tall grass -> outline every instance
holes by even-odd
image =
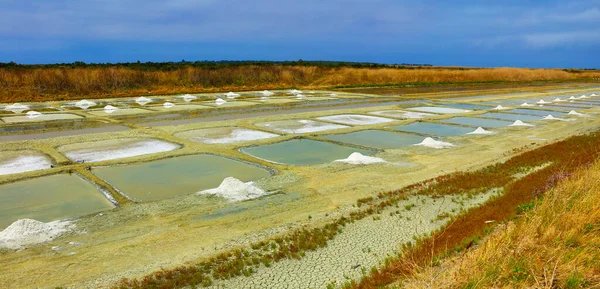
[[[592,71],[576,72],[554,69],[494,68],[475,69],[437,68],[365,68],[275,65],[251,65],[211,69],[192,67],[184,67],[171,70],[143,70],[127,67],[68,67],[30,68],[26,69],[12,68],[0,68],[0,102],[58,100],[151,94],[189,93],[206,91],[274,89],[292,87],[304,87],[317,88],[350,85],[364,85],[412,83],[428,83],[504,81],[569,80],[595,78],[600,77],[600,72]]]
[[[450,261],[442,272],[437,268],[428,268],[407,282],[404,287],[409,288],[485,288],[496,287],[539,288],[600,288],[600,162],[596,162],[594,166],[577,172],[551,190],[541,199],[525,206],[521,206],[521,218],[509,223],[493,234],[478,247]]]

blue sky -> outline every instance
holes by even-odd
[[[82,61],[89,62],[110,62],[204,60],[330,60],[393,63],[426,63],[442,65],[600,68],[600,0],[564,1],[463,1],[343,0],[175,0],[167,1],[145,0],[0,0],[0,62],[47,63]]]

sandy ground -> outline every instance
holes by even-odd
[[[128,138],[153,138],[181,145],[179,150],[129,158],[126,162],[141,162],[165,157],[207,152],[240,159],[277,169],[278,174],[260,182],[259,186],[267,191],[279,190],[278,194],[233,204],[219,198],[193,195],[161,201],[136,204],[117,198],[122,202],[120,208],[80,218],[76,226],[82,233],[66,235],[49,243],[18,252],[0,252],[0,287],[5,288],[66,286],[75,288],[107,286],[123,277],[141,276],[161,268],[167,268],[210,257],[217,252],[271,236],[301,225],[317,225],[330,217],[347,211],[358,198],[372,195],[455,170],[473,169],[508,158],[525,145],[531,148],[573,135],[595,130],[600,124],[599,117],[579,118],[573,122],[541,122],[534,128],[496,128],[497,135],[475,135],[445,138],[456,147],[440,150],[418,147],[388,150],[376,155],[396,164],[355,165],[334,163],[312,166],[288,166],[269,163],[241,153],[239,149],[249,143],[210,145],[173,137],[175,133],[196,129],[215,127],[238,127],[274,133],[279,132],[254,124],[291,119],[309,119],[336,114],[365,114],[373,111],[406,109],[397,105],[384,104],[379,106],[261,116],[221,121],[201,122],[151,128],[127,125],[133,129],[126,131],[61,137],[26,141],[6,142],[0,150],[38,149],[60,166],[46,171],[29,172],[13,176],[0,176],[1,183],[73,169],[90,180],[100,182],[84,169],[86,164],[74,164],[56,149],[65,145]],[[329,278],[339,280],[340,274],[353,274],[352,268],[342,273],[347,263],[334,263],[329,274],[318,277],[319,282]],[[335,133],[350,132],[366,129],[384,129],[386,123],[339,129]],[[293,138],[291,134],[252,142],[252,145],[269,144]],[[344,238],[363,240],[364,234],[362,228],[340,235],[340,240]],[[273,267],[274,272],[286,272],[295,266],[305,269],[312,259],[307,259],[305,265],[293,264]],[[305,132],[305,137],[323,141],[319,136],[330,132]],[[51,247],[70,243],[76,244],[63,251],[52,251]],[[340,245],[322,254],[336,254],[343,246],[341,240]],[[112,165],[122,162],[118,160],[105,160],[97,165]],[[431,122],[450,117],[442,115],[426,118]],[[391,219],[382,217],[382,223],[393,225]],[[598,109],[582,111],[587,114],[598,113]],[[399,124],[411,123],[415,120],[402,120]],[[371,225],[377,231],[370,234],[384,234]],[[476,115],[481,112],[471,112],[466,115]],[[365,248],[364,244],[358,244],[357,248]]]

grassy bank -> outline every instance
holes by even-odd
[[[251,64],[232,66],[200,67],[181,65],[165,69],[158,67],[112,65],[96,66],[76,65],[29,67],[16,66],[0,68],[0,102],[63,100],[71,99],[132,96],[154,94],[169,94],[203,92],[275,89],[296,87],[315,88],[350,87],[409,84],[431,84],[482,83],[546,81],[592,79],[600,77],[600,72],[550,69],[502,68],[466,68],[414,67],[364,67],[266,64],[262,65]]]
[[[520,207],[521,216],[514,221],[503,225],[479,246],[465,253],[445,260],[443,266],[425,267],[419,274],[403,283],[403,288],[536,288],[599,288],[600,281],[600,163],[595,163],[592,167],[576,172],[547,193],[543,198]]]

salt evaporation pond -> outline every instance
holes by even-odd
[[[508,112],[522,114],[536,115],[541,116],[546,116],[549,114],[557,115],[561,115],[565,113],[561,112],[548,110],[544,110],[526,109],[513,109],[511,110],[506,111]]]
[[[152,139],[128,138],[118,139],[81,143],[66,145],[60,147],[57,149],[73,161],[94,162],[110,160],[150,154],[175,150],[180,148],[179,145],[163,141]]]
[[[485,113],[478,116],[482,117],[499,119],[513,121],[519,120],[524,121],[534,121],[541,120],[541,117],[539,116],[521,114],[499,113]]]
[[[40,152],[36,151],[24,150],[20,150],[18,151],[8,151],[0,152],[0,175],[14,174],[31,171],[47,169],[51,167],[52,163],[48,157]]]
[[[474,104],[458,103],[443,103],[444,106],[454,108],[460,109],[475,110],[489,110],[494,108],[492,106],[478,105]]]
[[[358,145],[380,149],[389,149],[405,147],[416,144],[422,141],[424,137],[418,135],[398,132],[391,132],[379,130],[365,130],[351,133],[324,136],[324,138],[335,141],[351,144]]]
[[[176,196],[189,194],[204,190],[218,187],[225,177],[233,177],[245,182],[252,181],[270,176],[269,172],[263,168],[243,162],[219,156],[204,154],[184,156],[130,165],[94,168],[93,173],[106,181],[131,198],[137,201],[151,201],[169,198]]]
[[[347,125],[366,125],[386,123],[395,121],[397,120],[387,118],[372,116],[353,114],[345,114],[341,115],[336,115],[320,117],[316,119],[339,123]]]
[[[78,115],[67,113],[51,113],[47,114],[43,113],[41,115],[34,117],[30,117],[26,115],[18,116],[14,116],[2,117],[2,121],[6,123],[16,123],[37,122],[49,121],[60,120],[67,120],[82,119],[83,117]]]
[[[106,109],[98,110],[88,111],[88,113],[93,115],[100,116],[117,116],[132,115],[143,114],[152,113],[152,111],[140,108],[118,108],[120,109],[112,110],[104,110]]]
[[[76,217],[110,209],[114,206],[95,186],[76,175],[60,174],[0,185],[0,231],[18,219],[29,218],[44,222]]]
[[[234,127],[218,127],[216,128],[211,128],[186,131],[174,134],[177,137],[192,140],[192,141],[210,144],[217,144],[232,143],[256,140],[272,138],[280,135],[261,131],[242,128]]]
[[[503,127],[512,124],[512,122],[505,121],[501,120],[487,119],[482,118],[462,117],[455,117],[449,119],[443,120],[443,122],[462,125],[466,125],[476,127],[490,128]]]
[[[453,136],[464,135],[468,133],[473,131],[473,129],[469,127],[465,127],[453,125],[433,123],[423,122],[416,122],[406,125],[391,127],[392,129],[397,130],[418,133],[426,135],[443,136]]]
[[[438,116],[435,114],[420,112],[409,111],[397,110],[387,110],[385,111],[379,111],[369,112],[372,114],[390,117],[406,119],[412,119],[425,118],[427,117]]]
[[[408,108],[406,109],[417,111],[427,112],[445,114],[456,114],[470,112],[471,110],[464,109],[460,109],[448,107],[435,107],[431,106],[433,107],[414,107]]]
[[[358,152],[364,155],[372,155],[375,151],[350,147],[331,143],[306,139],[295,139],[268,145],[244,148],[241,151],[247,154],[258,158],[277,163],[295,165],[307,165],[327,163],[339,159],[347,158],[352,152]]]
[[[276,121],[264,123],[258,123],[255,125],[262,127],[268,128],[279,131],[287,133],[292,133],[296,134],[303,133],[323,131],[343,128],[347,128],[348,126],[315,121],[311,120],[283,120],[279,121]]]

